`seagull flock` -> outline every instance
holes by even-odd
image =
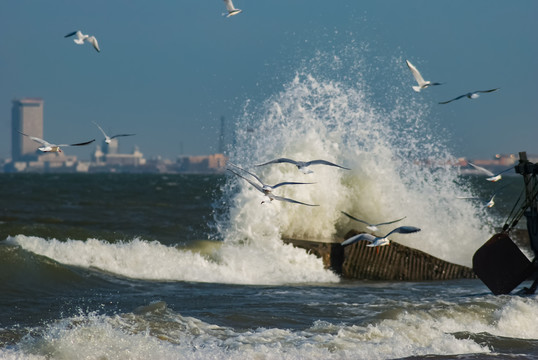
[[[281,186],[316,184],[311,182],[297,182],[285,181],[271,186],[264,183],[257,175],[234,164],[228,163],[233,168],[226,168],[229,172],[249,183],[265,197],[261,203],[270,203],[274,200],[312,207],[320,206],[280,196],[272,193]],[[368,241],[368,248],[390,245],[389,235],[397,233],[406,234],[418,232],[420,228],[412,226],[400,226],[392,230],[383,236],[377,236],[367,233],[363,233],[353,236],[341,243],[342,246],[347,246],[360,241]],[[318,165],[330,166],[345,170],[352,169],[321,159],[306,161],[298,161],[282,157],[253,166],[259,167],[274,164],[288,163],[293,165],[304,174],[312,174],[311,166]],[[74,146],[83,146],[93,143],[95,139],[79,143],[69,144],[52,144],[42,139],[19,131],[21,135],[25,136],[41,145],[38,150],[44,152],[62,152],[61,147]],[[417,84],[411,87],[417,93],[430,87],[444,84],[425,80],[419,71],[409,60],[405,60],[407,66],[411,72]],[[78,45],[90,44],[97,52],[101,52],[97,38],[92,35],[83,34],[81,30],[76,30],[64,36],[66,38],[74,37],[73,42]],[[357,222],[365,224],[367,229],[373,232],[378,232],[380,226],[388,225],[403,221],[406,217],[384,222],[372,223],[360,219],[341,210],[343,215]],[[439,102],[439,104],[447,104],[463,98],[476,99],[482,94],[496,92],[499,88],[469,92],[446,101]],[[496,182],[502,179],[501,174],[513,168],[513,167],[497,174],[469,162],[469,165],[488,176],[486,180],[492,182]],[[231,0],[224,0],[226,11],[223,15],[229,17],[242,13],[241,9],[236,8]],[[105,137],[105,143],[109,144],[115,138],[136,135],[134,134],[120,134],[108,136],[99,124],[93,122]],[[493,193],[489,201],[484,201],[485,206],[489,208],[493,206],[496,193]],[[465,199],[478,199],[475,197],[458,197]]]
[[[424,80],[421,74],[415,66],[408,60],[406,60],[406,63],[416,81],[419,86],[411,86],[415,92],[419,92],[422,90],[435,85],[442,85],[442,83],[427,81]],[[470,99],[475,99],[479,97],[481,93],[490,93],[498,90],[501,88],[493,88],[495,89],[473,91],[456,97],[447,101],[442,101],[438,104],[446,104],[466,97]]]
[[[261,203],[269,203],[274,200],[283,201],[296,204],[314,207],[320,205],[311,204],[280,196],[275,195],[273,191],[281,186],[290,185],[301,185],[316,184],[309,182],[282,182],[272,186],[265,184],[257,175],[234,164],[227,162],[231,166],[227,170],[238,177],[246,181],[266,197]],[[342,246],[347,246],[359,241],[368,241],[368,247],[376,247],[378,251],[380,246],[391,245],[388,236],[394,233],[407,234],[417,232],[422,229],[412,226],[401,226],[392,230],[386,235],[381,237],[366,233],[359,234],[348,239],[341,243]],[[346,170],[352,169],[321,159],[308,161],[298,161],[287,158],[278,158],[261,164],[255,165],[257,167],[271,164],[288,163],[295,165],[299,170],[305,174],[310,174],[314,172],[306,168],[311,165],[323,165],[330,166]],[[343,211],[340,211],[346,216],[356,221],[367,225],[367,229],[374,232],[379,231],[378,226],[387,225],[402,221],[405,217],[395,220],[373,224],[357,218]],[[254,179],[249,179],[246,174],[250,175]],[[240,172],[245,174],[245,176],[240,174]]]

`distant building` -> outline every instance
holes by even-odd
[[[108,145],[104,140],[102,146],[97,146],[91,158],[90,171],[95,172],[119,172],[123,171],[130,172],[140,172],[144,170],[143,168],[137,169],[147,164],[145,159],[137,146],[135,146],[131,154],[124,154],[118,153],[118,139],[113,139]]]
[[[11,131],[12,147],[12,157],[11,161],[4,164],[4,170],[8,172],[71,172],[84,171],[84,166],[80,166],[76,156],[66,156],[63,152],[45,153],[38,150],[39,144],[32,140],[28,137],[21,134],[22,133],[43,139],[44,125],[43,107],[44,101],[40,98],[24,98],[12,100],[12,127]]]
[[[131,154],[120,153],[118,139],[112,139],[109,144],[103,141],[102,145],[96,147],[91,157],[91,161],[78,161],[76,156],[66,156],[64,152],[51,152],[44,153],[38,150],[39,144],[20,133],[44,139],[44,132],[43,99],[37,98],[23,98],[13,101],[12,110],[12,159],[5,161],[0,161],[0,173],[2,169],[6,172],[36,172],[41,173],[58,172],[90,172],[173,173],[193,173],[216,174],[224,172],[227,160],[226,156],[220,153],[204,156],[180,156],[176,162],[159,158],[147,161],[140,150],[135,146]],[[224,118],[221,118],[221,126],[220,149],[224,149]]]
[[[13,161],[37,160],[37,149],[36,142],[27,137],[21,135],[20,132],[36,137],[43,138],[43,109],[44,101],[39,98],[25,98],[18,100],[13,100],[12,109],[12,157]]]
[[[227,162],[227,158],[224,154],[218,153],[205,156],[186,156],[178,158],[178,159],[174,167],[170,167],[172,171],[183,173],[220,173],[224,171]]]

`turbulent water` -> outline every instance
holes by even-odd
[[[274,94],[261,103],[247,102],[236,126],[234,142],[229,151],[231,161],[272,185],[282,181],[308,182],[313,184],[278,187],[276,194],[320,206],[310,207],[277,201],[261,204],[265,197],[244,180],[230,173],[224,175],[74,174],[0,174],[0,359],[383,359],[420,357],[439,358],[503,358],[510,356],[538,357],[538,296],[493,296],[478,279],[437,282],[380,282],[344,280],[323,266],[321,259],[280,241],[282,237],[321,239],[339,238],[352,228],[365,229],[342,216],[341,210],[373,222],[406,217],[401,223],[422,228],[417,234],[394,236],[394,240],[453,262],[469,266],[474,252],[503,223],[521,189],[522,179],[507,176],[494,208],[488,210],[478,201],[457,198],[471,195],[486,198],[500,187],[477,177],[460,176],[458,169],[448,165],[453,158],[443,133],[420,101],[388,91],[382,107],[376,99],[376,88],[369,88],[368,70],[344,77],[341,58],[319,55],[330,64],[321,71],[307,62]],[[311,174],[304,174],[291,164],[255,165],[281,156],[301,160],[324,159],[352,169],[315,165]]]

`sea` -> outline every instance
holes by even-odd
[[[488,183],[481,174],[467,175],[456,165],[448,135],[420,100],[391,93],[385,95],[396,100],[380,105],[364,76],[352,79],[340,76],[339,58],[325,54],[314,63],[328,63],[317,70],[307,63],[263,101],[246,102],[235,124],[233,137],[227,153],[231,162],[272,185],[285,181],[309,183],[275,188],[276,195],[319,206],[309,206],[268,199],[247,181],[228,171],[221,174],[0,174],[0,359],[483,359],[538,358],[538,295],[520,295],[520,290],[531,282],[524,282],[509,295],[495,296],[478,278],[446,281],[400,282],[342,278],[311,253],[283,242],[282,237],[339,242],[349,229],[365,230],[364,225],[343,216],[341,210],[374,223],[406,217],[399,224],[421,227],[420,233],[391,235],[391,240],[458,264],[471,266],[473,253],[512,217],[524,185],[521,176],[508,171],[498,183]],[[324,159],[352,170],[314,164],[312,174],[304,174],[288,163],[255,166],[281,156],[302,160]],[[490,208],[483,206],[494,194],[496,205]],[[390,231],[393,225],[381,227],[381,231]],[[256,182],[247,172],[240,174]],[[524,218],[516,225],[524,229]]]

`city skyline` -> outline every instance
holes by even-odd
[[[127,4],[97,0],[90,10],[82,1],[63,1],[52,3],[9,0],[0,4],[0,30],[4,35],[0,40],[3,52],[0,62],[0,135],[0,158],[11,157],[10,107],[13,99],[37,97],[44,99],[44,138],[61,143],[95,138],[98,143],[101,135],[91,121],[97,122],[108,132],[138,134],[121,142],[128,149],[138,146],[148,158],[159,156],[174,159],[181,153],[197,155],[216,153],[221,147],[221,116],[226,118],[226,143],[232,143],[234,130],[249,106],[258,106],[291,82],[298,70],[321,52],[340,55],[352,47],[362,58],[355,63],[342,65],[342,72],[358,71],[373,94],[395,89],[402,94],[399,101],[416,101],[425,108],[425,117],[449,133],[447,141],[455,157],[490,158],[499,153],[538,152],[534,134],[538,133],[538,105],[534,100],[538,92],[535,88],[538,72],[534,64],[538,49],[535,39],[538,4],[531,0],[510,4],[501,1],[451,2],[392,1],[360,3],[345,1],[330,5],[317,1],[236,3],[244,12],[231,18],[220,16],[225,11],[223,1],[181,4],[167,1],[155,4],[135,0]],[[443,84],[414,95],[411,86],[416,84],[405,64],[408,58],[425,77]],[[101,53],[89,46],[78,46],[63,36],[77,29],[98,37]],[[501,90],[472,101],[465,99],[444,106],[437,103],[467,92],[497,87]],[[88,160],[90,150],[69,148],[67,153]],[[381,108],[387,105],[382,96],[376,98]],[[274,13],[274,8],[286,8],[285,12]],[[254,114],[260,122],[263,114]]]

